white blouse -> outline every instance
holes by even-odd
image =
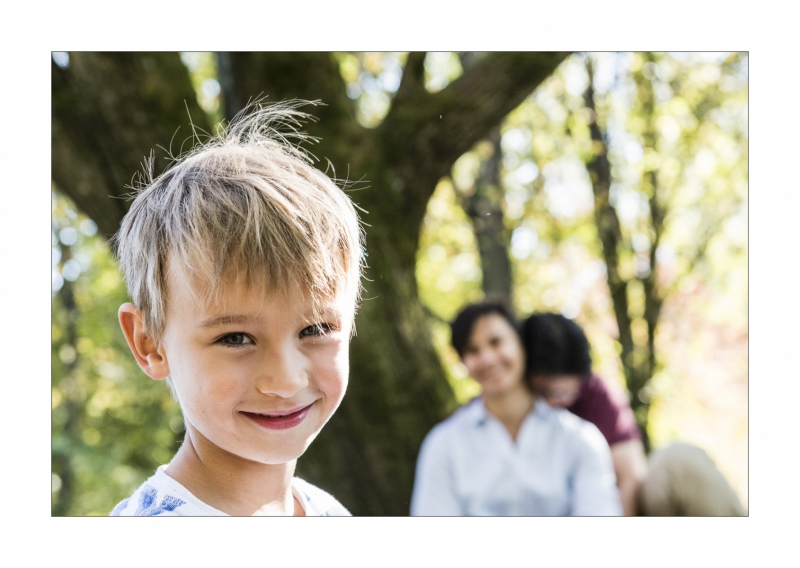
[[[609,446],[597,427],[563,409],[552,409],[543,399],[537,398],[533,409],[525,418],[515,442],[502,424],[485,408],[482,398],[476,398],[433,429],[423,442],[417,464],[410,515],[436,516],[609,516],[622,514]]]

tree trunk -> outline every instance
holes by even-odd
[[[58,188],[71,197],[78,207],[96,223],[100,233],[108,238],[115,233],[129,205],[125,197],[146,159],[157,146],[155,168],[156,175],[166,168],[168,151],[176,154],[193,146],[191,124],[207,133],[209,129],[205,115],[199,107],[186,69],[177,53],[108,53],[70,52],[69,67],[64,70],[51,61],[52,100],[52,177]]]
[[[65,335],[64,345],[71,347],[74,354],[72,361],[65,364],[65,374],[60,380],[59,385],[63,398],[62,408],[66,415],[63,425],[62,434],[63,438],[75,440],[80,438],[79,411],[81,407],[82,398],[75,374],[80,359],[80,355],[77,347],[78,339],[76,322],[77,318],[77,307],[72,283],[65,279],[55,301],[61,301],[65,315],[63,328]],[[52,516],[67,516],[72,506],[75,495],[76,476],[73,458],[70,451],[71,444],[56,444],[51,456],[51,471],[61,478],[61,486],[55,503],[52,507]],[[70,246],[59,243],[62,264],[72,258],[72,251]]]
[[[637,421],[645,448],[649,450],[649,437],[647,431],[647,412],[649,405],[640,395],[642,389],[650,377],[648,370],[643,368],[640,361],[640,352],[634,342],[628,295],[629,281],[620,274],[620,250],[626,247],[618,215],[610,200],[611,171],[605,134],[598,124],[594,95],[592,66],[590,61],[587,66],[589,81],[585,95],[585,103],[590,112],[589,128],[595,151],[587,166],[592,186],[595,204],[594,215],[598,236],[601,242],[603,255],[607,270],[607,280],[618,329],[618,339],[621,349],[621,358],[631,406]]]
[[[509,239],[506,233],[503,210],[504,191],[502,186],[500,172],[502,157],[500,127],[493,128],[487,140],[491,144],[492,154],[482,160],[474,191],[470,196],[461,200],[462,206],[472,222],[478,246],[482,269],[482,288],[486,297],[501,300],[510,306],[512,302],[512,282],[511,263],[509,257]]]
[[[455,407],[454,397],[432,344],[425,312],[418,298],[414,268],[419,233],[428,200],[440,178],[448,173],[454,161],[513,109],[566,57],[565,53],[501,53],[484,56],[439,94],[428,93],[422,85],[424,54],[410,53],[404,76],[386,120],[374,130],[359,126],[334,59],[330,53],[228,53],[229,76],[223,79],[223,89],[237,94],[240,104],[265,94],[270,102],[292,98],[321,99],[325,106],[309,109],[320,121],[307,124],[307,132],[322,139],[309,150],[321,160],[319,167],[325,171],[329,161],[338,179],[367,180],[347,193],[365,212],[369,269],[363,303],[356,318],[357,334],[352,343],[350,385],[341,407],[298,463],[298,474],[328,490],[356,514],[407,515],[416,459],[423,436]],[[53,174],[57,182],[69,178],[67,154],[80,142],[87,156],[78,163],[85,179],[83,191],[76,183],[58,183],[108,236],[116,230],[127,204],[102,197],[120,195],[128,178],[148,149],[186,120],[183,98],[194,116],[199,112],[185,71],[177,72],[178,54],[76,54],[66,70],[54,67]],[[73,106],[88,90],[94,99],[108,92],[107,111],[91,121],[92,105]],[[89,146],[98,130],[107,129],[134,139],[124,144],[111,137],[112,147]],[[87,61],[105,63],[116,57],[123,69],[97,64],[88,78],[75,79]],[[119,103],[127,90],[131,93],[131,112]],[[145,99],[148,87],[156,94]],[[67,156],[57,162],[56,154]]]
[[[646,166],[641,186],[642,191],[648,196],[650,241],[647,251],[648,259],[648,274],[638,274],[630,280],[624,280],[620,275],[618,249],[623,248],[631,254],[631,245],[623,241],[617,213],[608,201],[608,191],[611,181],[611,175],[604,135],[597,121],[592,80],[593,71],[590,61],[586,69],[591,79],[585,95],[586,106],[593,112],[589,130],[598,151],[588,165],[595,195],[595,216],[608,272],[608,281],[619,329],[619,339],[622,349],[622,359],[631,405],[642,433],[645,448],[649,451],[650,445],[647,429],[650,400],[645,391],[657,368],[658,363],[655,342],[655,337],[664,297],[658,282],[658,266],[656,260],[656,251],[663,235],[666,213],[660,199],[657,167],[653,165]],[[652,81],[646,78],[640,69],[634,75],[637,91],[637,102],[643,122],[642,144],[645,149],[656,150],[658,139],[655,110],[655,100]],[[643,286],[644,298],[641,315],[646,325],[646,340],[635,343],[633,331],[634,319],[627,298],[627,288],[632,280],[637,280]],[[644,54],[647,63],[653,61],[652,53]]]
[[[655,342],[655,337],[663,303],[663,298],[658,276],[658,265],[656,261],[656,251],[662,238],[666,213],[661,203],[658,169],[657,165],[648,165],[645,169],[642,185],[643,192],[648,196],[650,239],[648,250],[649,269],[647,275],[636,275],[642,284],[644,292],[644,302],[643,317],[647,326],[647,340],[642,349],[646,355],[641,362],[640,383],[635,386],[639,392],[643,392],[656,372],[658,363]],[[638,93],[638,101],[641,106],[644,125],[642,136],[643,147],[657,152],[658,136],[656,121],[655,94],[652,80],[645,77],[640,68],[634,75]],[[646,417],[649,413],[650,397],[636,396],[641,404],[639,413]],[[654,61],[653,54],[648,52],[643,54],[646,64]]]

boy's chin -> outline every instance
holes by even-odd
[[[287,464],[295,461],[303,455],[313,440],[312,436],[302,447],[284,448],[272,448],[254,460],[265,465],[278,465]]]

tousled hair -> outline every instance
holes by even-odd
[[[471,304],[462,309],[450,325],[451,329],[451,344],[460,356],[463,357],[463,353],[467,346],[475,324],[478,320],[486,315],[495,314],[502,316],[516,332],[518,329],[518,323],[511,310],[504,301],[490,299]]]
[[[526,357],[526,377],[530,379],[533,375],[576,375],[582,378],[588,378],[591,373],[591,364],[590,345],[581,327],[576,323],[560,314],[552,313],[538,313],[530,316],[521,323],[521,335]]]
[[[315,314],[324,300],[350,290],[356,303],[360,297],[360,280],[364,264],[363,232],[353,203],[331,179],[313,166],[310,157],[289,138],[300,142],[311,139],[297,129],[310,116],[296,109],[307,102],[298,100],[266,105],[256,101],[236,116],[227,128],[178,158],[169,169],[153,180],[151,158],[144,170],[145,179],[136,190],[136,196],[115,237],[118,260],[133,302],[142,312],[146,331],[158,341],[164,333],[168,278],[170,272],[204,283],[208,296],[217,297],[232,278],[242,278],[248,286],[258,282],[274,293],[301,289]]]

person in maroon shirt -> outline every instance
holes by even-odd
[[[530,387],[552,407],[563,407],[584,420],[595,424],[609,443],[624,514],[710,516],[737,516],[746,514],[735,493],[708,455],[699,447],[677,442],[652,454],[649,470],[639,430],[628,401],[610,391],[603,380],[591,373],[590,345],[582,329],[574,322],[559,314],[539,312],[522,321],[520,332],[526,354],[526,377]]]
[[[635,515],[637,511],[637,493],[646,475],[646,459],[640,434],[632,411],[628,403],[612,395],[603,380],[591,373],[590,345],[582,329],[574,322],[559,314],[549,313],[533,314],[521,324],[521,333],[527,360],[526,374],[530,387],[552,407],[563,407],[579,417],[596,425],[609,443],[624,515]]]

